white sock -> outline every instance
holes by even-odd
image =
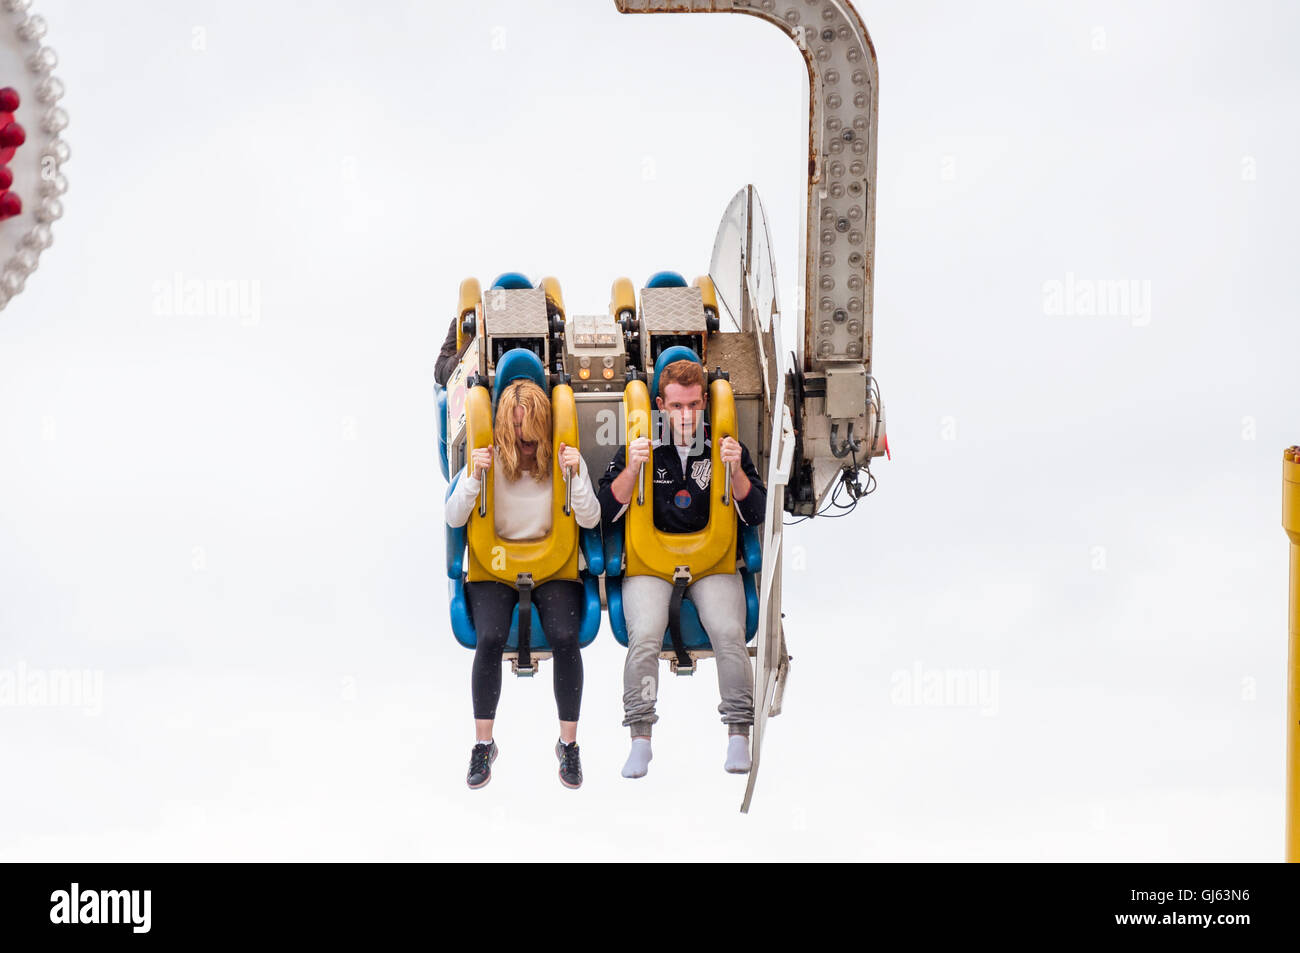
[[[476,745],[491,745],[494,743],[493,739],[489,739],[485,741],[476,741]]]
[[[724,766],[725,772],[743,774],[749,772],[751,765],[749,749],[749,738],[744,735],[729,735],[726,759]]]
[[[621,773],[624,778],[639,778],[645,776],[648,770],[648,764],[652,757],[650,738],[632,738],[631,750]]]

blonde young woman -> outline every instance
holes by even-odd
[[[447,503],[447,524],[463,527],[477,503],[482,479],[493,478],[495,529],[506,540],[542,537],[551,530],[552,488],[551,410],[549,396],[534,382],[520,379],[508,385],[499,397],[495,418],[493,446],[475,449],[457,486]],[[474,789],[487,785],[498,750],[493,738],[495,713],[501,690],[503,654],[518,593],[513,587],[497,581],[467,582],[466,594],[477,637],[472,680],[476,740],[466,782]],[[565,787],[579,788],[582,778],[576,734],[583,684],[583,667],[578,643],[584,594],[581,581],[553,580],[535,588],[532,597],[552,652],[555,697],[560,721],[559,776]],[[561,465],[573,474],[572,509],[579,525],[587,529],[599,524],[601,509],[579,449],[561,443],[555,450]]]

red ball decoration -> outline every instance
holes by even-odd
[[[26,133],[22,125],[13,120],[13,111],[18,108],[20,101],[19,93],[12,87],[0,88],[0,221],[20,215],[23,207],[20,197],[10,190],[14,180],[13,172],[7,164],[12,158],[17,148],[26,142]]]
[[[0,130],[0,148],[15,148],[24,144],[26,137],[24,128],[18,122],[10,122]]]

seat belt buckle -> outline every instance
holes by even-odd
[[[674,653],[670,660],[670,670],[674,675],[689,676],[695,673],[697,663],[695,657],[685,649],[680,626],[680,612],[681,602],[691,582],[692,575],[687,565],[679,565],[674,568],[673,581],[674,592],[670,603],[670,635]]]
[[[532,677],[538,673],[538,662],[532,657],[531,642],[531,596],[534,586],[533,576],[530,571],[517,574],[515,587],[518,593],[517,614],[518,652],[512,663],[512,673],[521,677]]]

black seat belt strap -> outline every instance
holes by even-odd
[[[683,598],[691,581],[691,574],[686,566],[677,566],[673,578],[673,589],[669,606],[669,630],[671,642],[676,656],[679,673],[684,669],[688,672],[693,670],[694,662],[685,648],[681,627],[681,609]]]
[[[534,668],[531,658],[531,628],[533,579],[531,573],[520,573],[517,577],[516,587],[518,592],[517,627],[518,642],[517,657],[517,670],[522,674],[532,674]]]

